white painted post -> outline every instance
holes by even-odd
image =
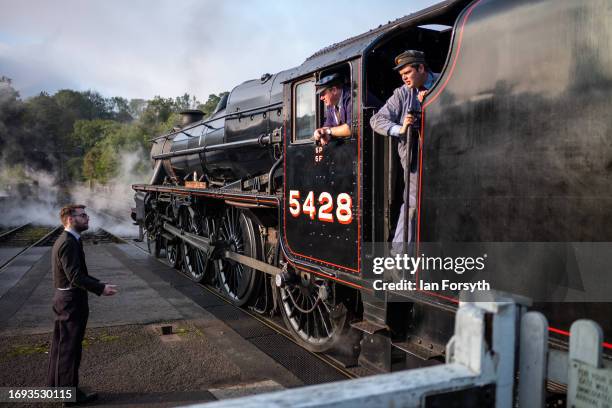
[[[493,315],[492,323],[492,342],[490,346],[496,360],[494,371],[496,372],[496,408],[513,408],[514,395],[515,359],[519,332],[520,318],[531,304],[531,300],[522,296],[497,291],[493,291],[488,293],[475,295],[468,292],[462,292],[460,307],[466,304],[471,304]]]
[[[542,408],[545,406],[548,344],[548,323],[546,318],[541,312],[528,312],[522,317],[520,332],[519,389],[519,407],[532,408]]]
[[[582,319],[574,322],[570,329],[570,360],[575,360],[592,366],[598,368],[602,366],[602,351],[603,333],[598,324],[590,320]]]
[[[598,324],[589,320],[578,320],[572,324],[570,331],[570,352],[568,362],[568,408],[605,408],[612,407],[612,370],[604,368],[602,362],[602,350],[603,332]]]

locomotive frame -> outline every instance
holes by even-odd
[[[608,104],[600,94],[612,94],[612,74],[603,70],[595,80],[589,80],[578,57],[586,55],[594,66],[612,60],[604,41],[583,26],[584,18],[595,18],[609,8],[604,0],[582,4],[570,0],[552,1],[448,0],[317,52],[298,67],[241,84],[222,100],[211,118],[195,122],[153,140],[154,174],[149,184],[136,185],[136,219],[144,229],[153,254],[164,253],[171,265],[182,268],[193,280],[206,282],[223,292],[233,303],[264,313],[280,313],[297,341],[314,352],[340,347],[351,358],[374,370],[385,371],[434,364],[444,359],[444,346],[452,334],[458,298],[442,293],[418,292],[406,299],[399,293],[388,293],[385,299],[377,298],[363,275],[363,242],[388,242],[401,204],[402,181],[393,140],[373,134],[368,121],[380,105],[400,83],[392,68],[392,58],[406,48],[425,50],[430,67],[442,74],[424,102],[419,154],[419,193],[416,228],[417,242],[460,241],[611,241],[612,221],[605,213],[608,154],[612,149],[604,143],[586,142],[602,151],[596,156],[568,141],[577,134],[566,130],[571,120],[585,120],[601,140],[612,132],[604,113]],[[349,82],[353,104],[352,137],[320,147],[305,139],[322,120],[323,110],[314,93],[314,81],[331,72],[341,72]],[[551,322],[551,344],[566,351],[568,323],[583,316],[599,321],[608,340],[612,335],[609,306],[605,303],[539,304]],[[588,84],[583,109],[568,110],[570,83],[558,84],[548,79],[546,69],[574,73],[578,84]],[[541,158],[545,149],[520,150],[524,138],[549,143],[559,155]],[[513,167],[527,163],[543,193],[534,197],[534,183],[520,182],[533,176]],[[580,188],[575,177],[592,177],[602,191]],[[567,167],[554,168],[551,162],[561,157],[574,166],[577,175],[567,174]],[[567,220],[568,205],[573,213],[597,227],[579,225],[579,221]],[[548,125],[536,118],[542,111],[561,125]],[[502,63],[526,67],[521,77]],[[525,117],[518,124],[511,115],[517,111]],[[599,199],[597,204],[587,202],[587,195]],[[506,163],[500,162],[499,152],[505,152]],[[592,42],[585,52],[584,38]],[[590,166],[575,164],[583,158]],[[554,33],[567,35],[562,42]],[[542,208],[549,218],[541,220]],[[534,221],[540,228],[528,229]]]

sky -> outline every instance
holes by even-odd
[[[52,0],[0,0],[0,74],[9,77],[24,99],[44,91],[53,94],[59,89],[96,90],[106,97],[117,96],[149,99],[155,96],[173,97],[188,93],[205,102],[209,94],[229,91],[241,82],[300,65],[306,58],[322,48],[439,2],[435,0],[308,0],[173,0],[123,0]]]

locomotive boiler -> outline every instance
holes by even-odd
[[[282,82],[286,74],[282,72],[274,75],[265,74],[258,80],[247,81],[233,89],[231,93],[220,100],[211,117],[205,121],[199,120],[203,115],[198,111],[182,111],[182,127],[166,135],[159,136],[153,140],[152,158],[162,165],[156,172],[158,178],[162,173],[171,180],[183,180],[192,175],[197,179],[205,178],[210,184],[222,186],[237,179],[248,179],[262,174],[265,169],[269,170],[280,155],[278,147],[282,125]],[[154,177],[150,184],[155,184],[160,181]]]
[[[382,296],[372,288],[370,259],[377,243],[386,244],[392,236],[402,202],[403,180],[395,139],[375,134],[368,120],[402,82],[393,69],[393,58],[406,49],[424,50],[430,68],[441,75],[424,101],[418,143],[418,202],[412,227],[415,241],[408,249],[413,256],[433,257],[444,243],[474,243],[490,262],[517,252],[521,254],[488,270],[495,289],[533,298],[535,308],[546,313],[551,325],[551,343],[562,353],[567,350],[569,324],[578,318],[591,318],[603,326],[606,352],[612,351],[609,293],[610,279],[595,267],[582,268],[593,252],[573,243],[612,242],[611,192],[612,124],[608,115],[612,93],[612,54],[606,34],[611,22],[608,1],[534,0],[449,0],[318,51],[296,68],[239,84],[221,101],[210,118],[202,119],[197,112],[187,112],[182,126],[153,139],[154,174],[149,184],[136,185],[136,219],[144,228],[151,252],[185,272],[192,279],[217,289],[235,304],[265,314],[280,313],[296,341],[314,352],[340,348],[351,358],[372,370],[387,371],[442,362],[459,300],[457,290],[386,291]],[[334,72],[343,77],[352,97],[352,137],[317,146],[310,138],[323,121],[324,109],[315,92],[315,81]],[[552,286],[553,298],[542,295],[545,281]],[[583,271],[578,283],[574,271]]]

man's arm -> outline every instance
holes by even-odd
[[[322,145],[326,145],[332,138],[347,138],[352,136],[352,131],[351,127],[352,121],[352,99],[349,97],[343,100],[343,114],[346,122],[338,126],[334,126],[335,122],[332,118],[334,114],[333,108],[326,108],[326,112],[325,121],[322,127],[315,130],[313,138],[316,142],[320,140]]]
[[[400,94],[400,87],[394,91],[392,96],[388,99],[383,107],[375,114],[374,114],[370,120],[370,124],[376,133],[387,136],[399,136],[403,121],[402,115],[403,109],[403,101]]]
[[[99,296],[103,294],[106,285],[102,283],[98,280],[83,273],[81,269],[79,261],[80,257],[80,250],[77,243],[66,242],[66,244],[61,246],[59,250],[59,260],[68,279],[71,283],[71,285],[87,290]]]

